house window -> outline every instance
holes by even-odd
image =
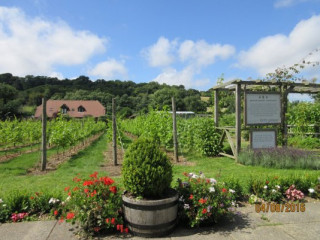
[[[70,112],[70,110],[65,104],[61,106],[61,112],[62,114],[66,114],[69,110]]]
[[[84,107],[83,106],[79,106],[78,108],[78,112],[85,112],[86,111]]]

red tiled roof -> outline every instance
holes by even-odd
[[[50,118],[54,117],[58,114],[57,113],[61,112],[61,108],[64,104],[66,106],[70,109],[67,113],[70,117],[81,118],[87,116],[99,117],[105,115],[105,109],[101,103],[99,101],[95,100],[49,100],[47,101],[46,112],[48,117]],[[42,115],[42,105],[41,105],[37,107],[35,114],[35,118],[40,118]],[[79,112],[78,109],[81,105],[85,110],[84,112]]]

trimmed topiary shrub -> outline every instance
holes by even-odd
[[[136,197],[153,198],[157,198],[162,197],[169,188],[172,180],[172,166],[166,154],[161,151],[158,144],[151,139],[139,139],[132,143],[126,152],[122,169],[122,176],[124,185],[127,191]]]

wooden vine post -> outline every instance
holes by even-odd
[[[175,99],[176,98],[172,97],[172,110],[173,126],[173,135],[174,151],[174,156],[175,162],[179,162],[178,155],[178,145],[177,136],[176,119],[176,108]]]
[[[114,97],[112,100],[112,123],[113,139],[113,156],[114,164],[116,167],[117,163],[117,143],[116,126],[116,100]]]
[[[214,117],[215,127],[219,127],[219,90],[214,90]]]
[[[235,156],[237,161],[238,157],[238,156],[240,152],[241,148],[241,84],[237,83],[239,84],[236,84],[236,90],[235,88],[236,96],[235,104],[236,110],[236,156]]]
[[[46,169],[47,157],[46,140],[46,124],[47,120],[46,109],[46,99],[44,98],[42,98],[42,133],[42,148],[41,165],[41,171],[45,171]]]

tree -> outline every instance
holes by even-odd
[[[2,119],[3,119],[17,115],[19,115],[19,108],[21,103],[19,99],[15,99],[18,95],[18,91],[13,87],[7,84],[0,83],[0,115]]]

